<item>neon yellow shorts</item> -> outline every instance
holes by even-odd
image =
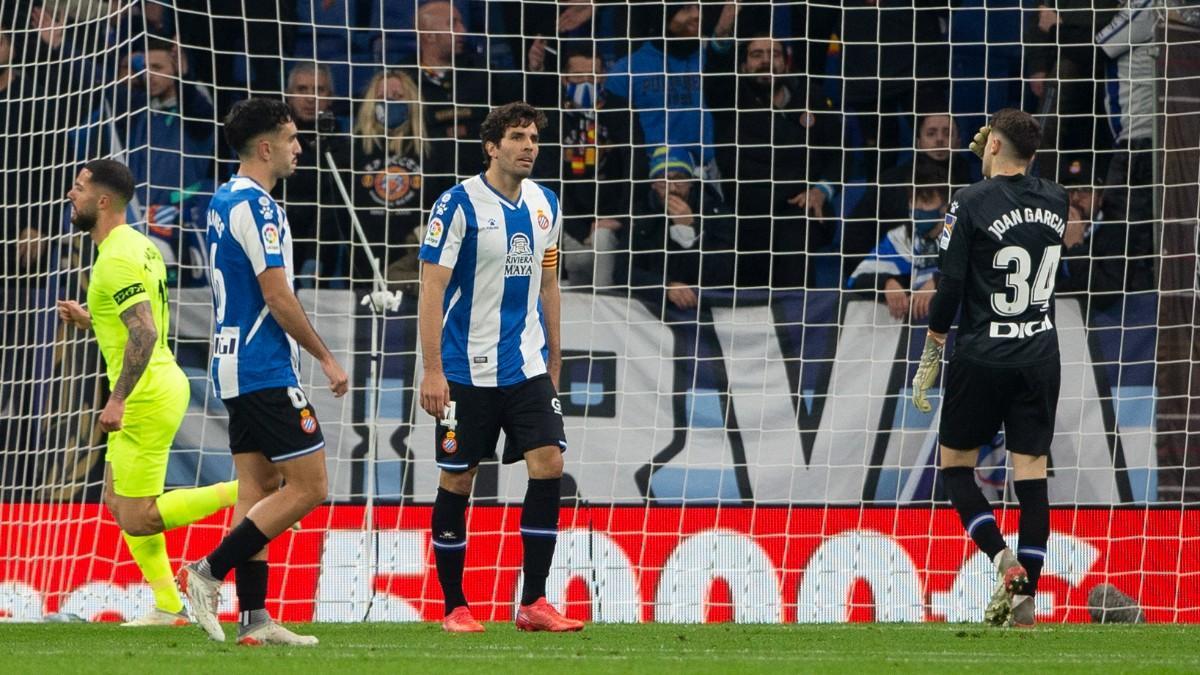
[[[155,497],[163,493],[170,448],[188,407],[190,392],[186,376],[176,367],[177,375],[166,373],[168,382],[158,382],[157,390],[127,400],[123,421],[123,428],[109,434],[106,460],[111,466],[114,492],[119,496],[132,498]]]

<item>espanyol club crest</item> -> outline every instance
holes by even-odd
[[[443,451],[448,454],[454,454],[458,450],[456,436],[454,431],[447,431],[441,445]]]
[[[301,429],[307,434],[312,434],[316,432],[318,427],[318,424],[316,419],[308,409],[303,409],[300,413],[301,420],[300,423]]]
[[[544,231],[549,229],[551,224],[549,219],[544,212],[539,208],[536,215],[537,223],[540,229]]]

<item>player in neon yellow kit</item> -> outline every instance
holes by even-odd
[[[163,532],[201,519],[236,502],[237,481],[163,493],[169,450],[188,406],[191,388],[167,344],[169,316],[165,266],[157,247],[146,237],[124,222],[125,207],[134,194],[134,180],[126,166],[110,159],[90,161],[79,173],[68,196],[74,210],[71,222],[92,237],[98,248],[88,287],[86,308],[74,301],[58,301],[59,318],[83,330],[93,329],[106,364],[111,393],[98,421],[103,431],[108,432],[104,500],[122,532],[132,555],[154,593],[156,607],[144,616],[123,625],[186,625],[189,619],[174,581]]]

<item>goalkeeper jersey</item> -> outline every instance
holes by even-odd
[[[483,387],[511,386],[547,372],[548,349],[540,293],[542,274],[556,274],[558,236],[563,223],[556,194],[531,180],[523,179],[519,199],[513,203],[496,191],[480,173],[444,193],[433,208],[419,259],[453,269],[443,302],[442,361],[446,378],[457,383]]]
[[[210,374],[218,397],[228,399],[266,388],[299,386],[299,352],[297,342],[282,329],[271,314],[262,294],[257,277],[270,267],[284,267],[289,285],[293,283],[291,234],[285,212],[271,196],[252,178],[236,175],[217,190],[210,203],[207,215],[207,239],[215,321]]]
[[[179,380],[171,370],[178,370],[174,357],[167,344],[169,314],[166,270],[161,253],[151,240],[128,225],[124,224],[114,228],[98,246],[98,254],[93,266],[87,294],[87,300],[93,328],[106,364],[110,388],[116,383],[122,371],[124,351],[128,340],[128,330],[121,318],[122,313],[141,302],[149,302],[158,337],[146,369],[128,398],[130,402],[148,397],[178,385]]]
[[[1053,320],[1055,283],[1062,251],[1062,237],[1068,218],[1068,199],[1066,189],[1050,180],[1023,175],[996,176],[958,191],[952,201],[939,242],[941,250],[941,276],[964,282],[963,308],[953,354],[982,364],[1004,367],[1029,365],[1059,358],[1058,342]]]

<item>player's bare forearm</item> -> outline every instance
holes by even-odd
[[[333,355],[312,326],[302,305],[287,281],[285,273],[282,268],[269,268],[258,276],[264,299],[272,316],[284,331],[316,359],[321,362],[333,361]]]
[[[443,366],[441,355],[441,336],[444,319],[443,307],[446,289],[448,285],[451,270],[431,263],[422,262],[421,284],[418,308],[418,320],[419,338],[421,343],[423,368],[426,373],[443,373]]]
[[[420,403],[423,410],[437,419],[441,419],[445,408],[450,402],[450,389],[443,370],[441,354],[441,336],[444,317],[443,305],[452,270],[433,263],[422,262],[420,297],[418,305],[418,321],[419,337],[423,354],[422,359],[424,372],[420,386]]]
[[[129,332],[124,351],[121,372],[112,389],[111,398],[123,401],[132,393],[147,367],[152,355],[158,336],[149,301],[141,301],[122,312],[120,317]]]
[[[561,314],[561,296],[557,278],[556,269],[543,270],[542,282],[540,291],[546,327],[546,336],[549,355],[547,366],[548,372],[557,390],[561,366],[560,320]]]

